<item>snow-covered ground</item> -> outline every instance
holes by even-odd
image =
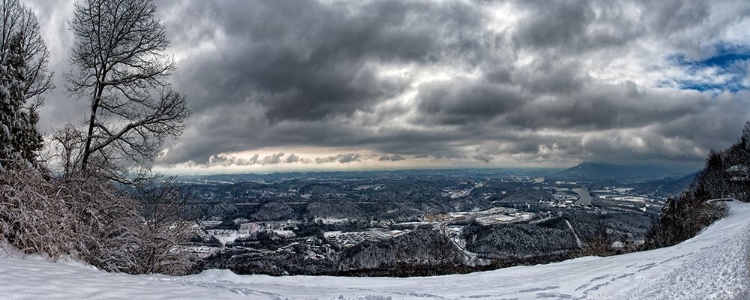
[[[512,268],[462,275],[410,278],[352,278],[295,276],[281,277],[237,275],[225,270],[210,270],[197,275],[179,277],[113,274],[102,272],[74,262],[51,262],[36,258],[17,259],[4,255],[0,260],[0,298],[5,299],[369,299],[656,299],[750,299],[750,204],[730,203],[730,215],[711,226],[700,235],[677,246],[655,250],[605,258],[587,257],[553,264]]]

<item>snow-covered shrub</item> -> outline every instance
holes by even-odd
[[[72,207],[65,201],[68,194],[64,187],[48,181],[37,171],[24,165],[20,166],[6,165],[5,171],[0,172],[0,239],[5,239],[9,244],[26,253],[35,253],[46,254],[53,258],[63,255],[78,256],[81,246],[77,230],[77,217],[74,213]]]
[[[187,240],[190,224],[180,219],[177,198],[179,194],[163,194],[162,204],[150,215],[142,216],[142,202],[136,200],[123,190],[115,188],[108,180],[94,175],[84,176],[80,174],[54,179],[45,178],[41,172],[26,166],[8,167],[0,175],[0,237],[23,252],[45,254],[53,258],[65,255],[85,261],[99,268],[107,271],[133,273],[158,273],[179,274],[191,266],[190,256],[179,249],[179,245]]]
[[[136,186],[138,191],[135,196],[140,204],[140,215],[146,220],[141,225],[140,243],[142,244],[139,262],[139,273],[157,273],[177,275],[185,273],[195,262],[192,255],[184,251],[179,245],[185,244],[194,234],[193,225],[197,224],[191,221],[197,217],[185,208],[189,193],[168,182],[162,182],[157,186],[153,184]]]
[[[189,238],[191,224],[183,219],[180,213],[184,202],[178,190],[164,186],[140,192],[138,201],[124,190],[113,187],[108,180],[93,176],[68,178],[64,184],[76,192],[74,210],[80,219],[78,231],[87,252],[84,259],[93,265],[108,271],[136,274],[152,273],[183,274],[192,264],[191,256],[180,248]]]
[[[143,220],[138,213],[136,203],[123,192],[111,186],[107,180],[94,176],[68,176],[60,181],[61,185],[65,186],[70,195],[68,202],[78,220],[76,231],[83,246],[83,259],[96,267],[109,271],[117,272],[138,273],[139,252],[142,247],[140,237]]]

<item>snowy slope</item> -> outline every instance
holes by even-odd
[[[730,215],[711,226],[700,235],[679,245],[663,249],[604,258],[588,257],[553,264],[512,268],[463,275],[411,278],[350,278],[291,276],[287,277],[247,276],[236,275],[228,271],[212,270],[196,275],[181,277],[155,276],[135,276],[105,273],[76,263],[65,262],[55,263],[33,258],[21,259],[6,257],[0,258],[0,299],[115,299],[345,299],[591,299],[750,299],[750,204],[730,203]]]

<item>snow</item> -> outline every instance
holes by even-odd
[[[233,242],[239,238],[243,238],[251,235],[245,230],[243,234],[241,231],[235,230],[218,230],[212,229],[207,231],[210,235],[216,238],[222,245],[226,245],[228,243]]]
[[[729,216],[716,222],[695,238],[672,247],[611,257],[587,257],[545,265],[515,267],[492,271],[450,276],[404,278],[358,278],[297,276],[275,277],[258,275],[246,276],[238,275],[226,270],[209,270],[200,274],[180,277],[153,275],[130,275],[106,273],[75,262],[51,262],[35,257],[20,258],[0,252],[0,295],[5,299],[231,299],[461,299],[469,298],[484,299],[750,299],[750,204],[731,202]]]

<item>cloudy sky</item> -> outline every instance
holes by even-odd
[[[156,169],[195,172],[442,167],[568,167],[585,160],[621,163],[668,163],[700,167],[710,148],[721,149],[735,142],[750,112],[750,1],[489,1],[187,0],[156,0],[160,19],[166,23],[177,70],[170,79],[176,90],[186,93],[192,113],[182,138],[168,142]],[[72,16],[73,0],[25,0],[37,13],[49,49],[58,88],[49,94],[42,115],[42,130],[49,131],[69,121],[81,122],[86,103],[67,97],[63,74],[70,71],[68,57],[73,38],[65,23]]]

